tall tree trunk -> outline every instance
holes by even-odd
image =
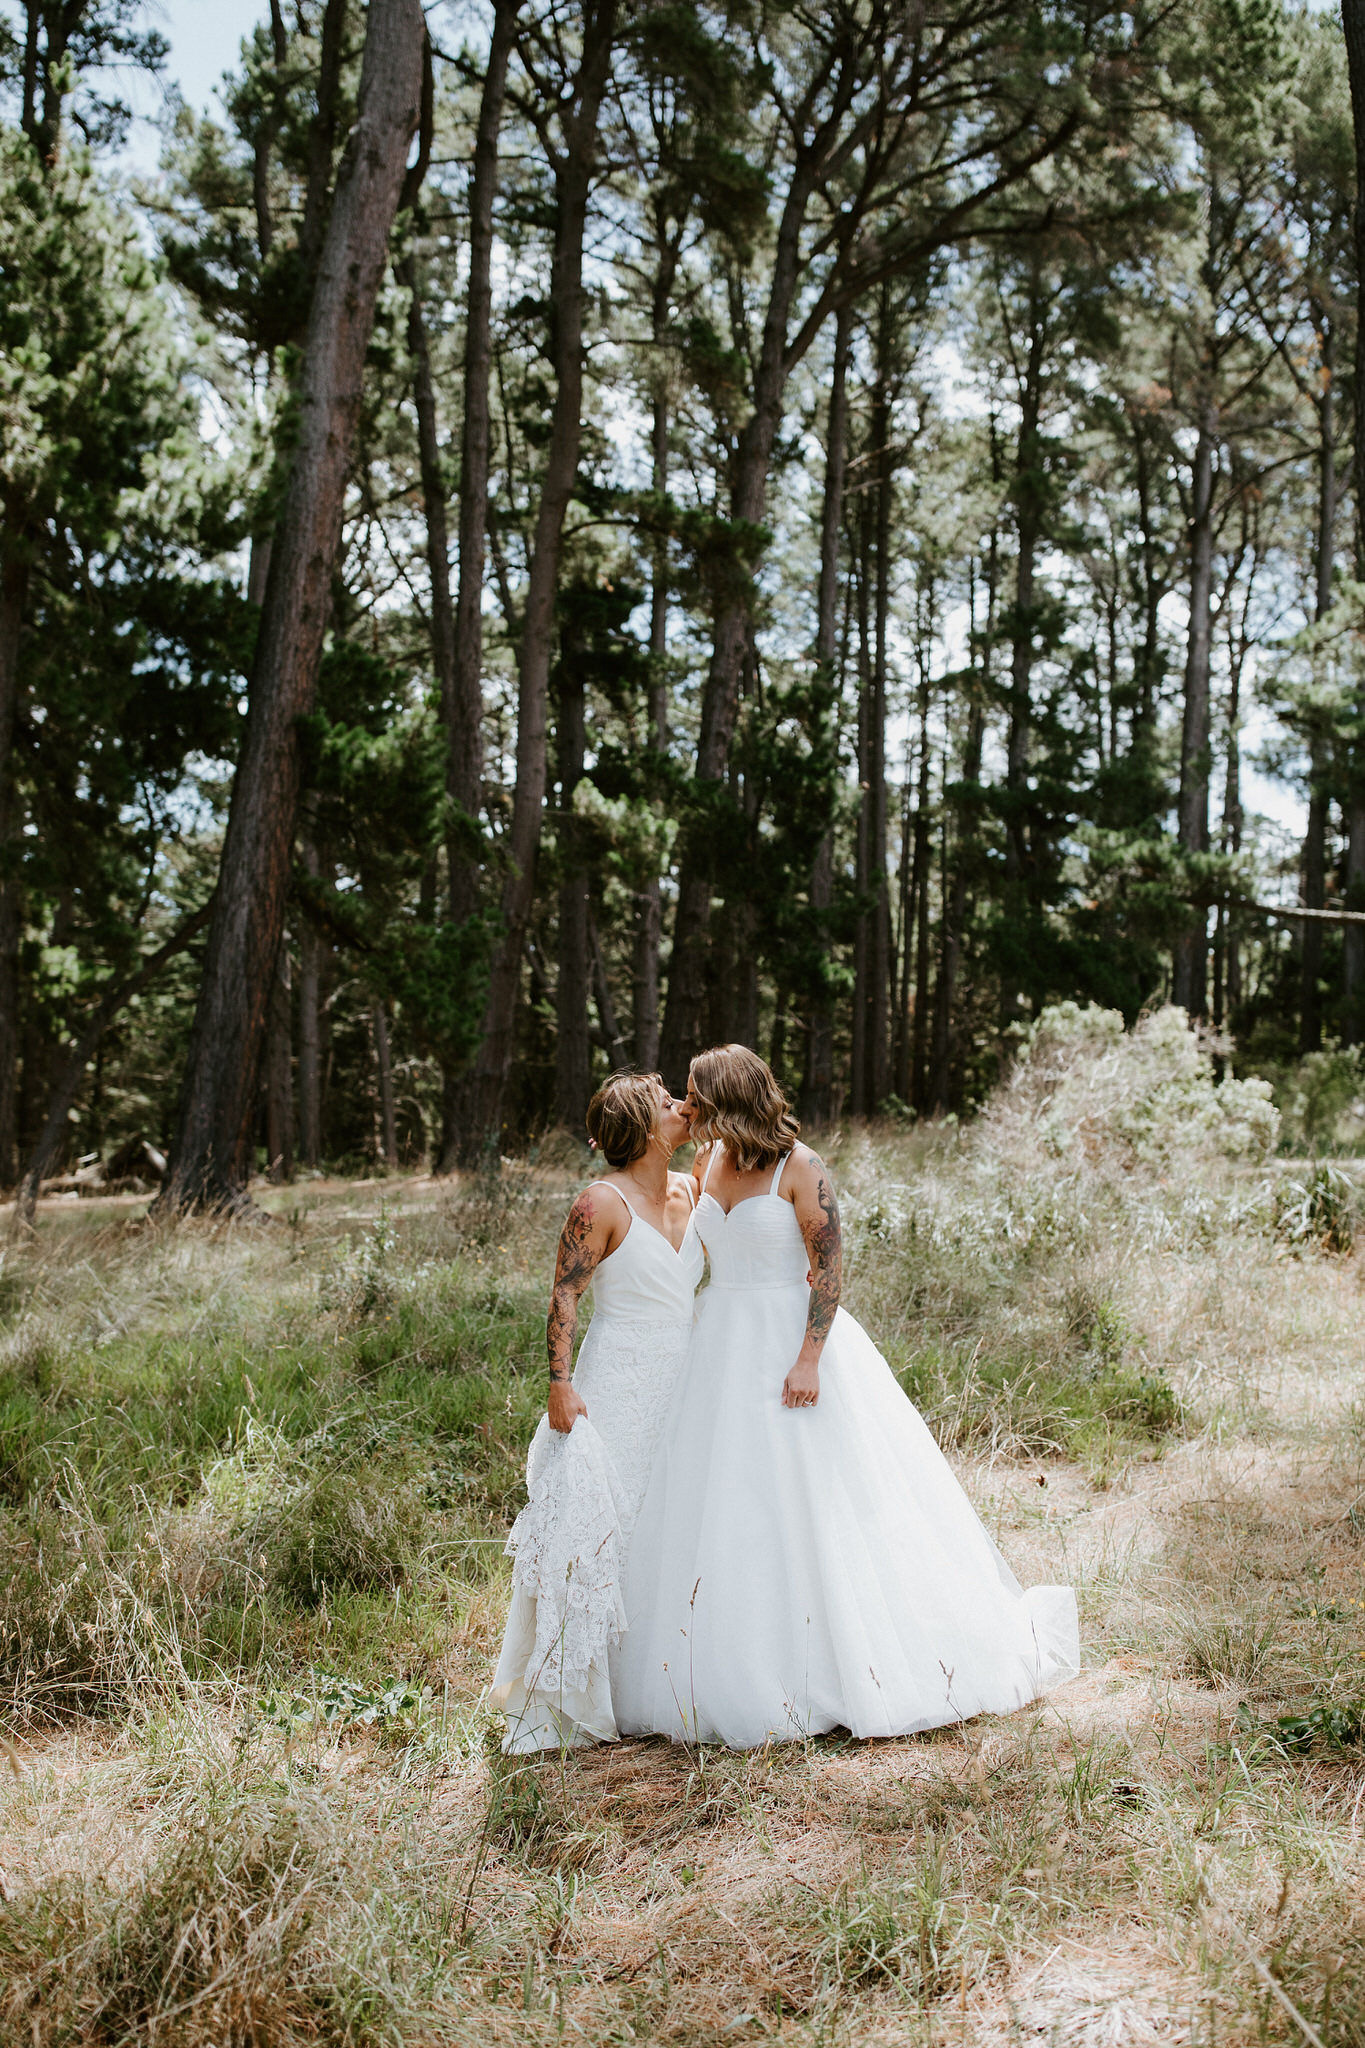
[[[870,858],[869,885],[875,896],[871,913],[868,971],[867,1058],[868,1114],[876,1114],[890,1092],[889,1027],[892,1000],[890,908],[887,871],[888,817],[886,750],[890,584],[890,520],[894,470],[891,446],[891,393],[886,359],[891,345],[889,304],[885,293],[880,311],[878,380],[872,410],[872,430],[877,466],[875,529],[876,565],[872,688],[864,801],[870,813]]]
[[[701,1045],[706,1013],[706,938],[711,906],[713,808],[704,797],[723,783],[738,708],[744,660],[751,632],[752,595],[746,562],[723,580],[714,615],[711,659],[703,692],[695,774],[702,796],[694,823],[685,831],[679,867],[678,898],[660,1057],[665,1073],[680,1074]],[[761,347],[754,377],[751,413],[738,439],[730,497],[730,519],[739,532],[757,532],[764,518],[768,477],[788,373],[788,324],[802,264],[801,234],[817,175],[817,161],[812,157],[790,183],[777,233]]]
[[[910,1103],[912,1076],[911,980],[914,969],[914,935],[916,928],[916,908],[914,896],[914,850],[916,821],[911,751],[907,742],[900,796],[900,826],[897,871],[897,920],[893,950],[893,991],[891,1062],[893,1092],[901,1102]]]
[[[562,151],[555,163],[556,216],[551,274],[551,358],[556,384],[549,445],[529,564],[519,655],[515,791],[507,841],[508,873],[501,896],[502,933],[492,966],[473,1083],[471,1118],[461,1140],[461,1156],[470,1164],[500,1132],[505,1091],[513,1058],[526,929],[531,907],[547,777],[546,736],[547,691],[554,642],[555,604],[563,526],[576,477],[581,436],[583,303],[583,240],[595,158],[600,107],[609,76],[616,21],[616,0],[598,0],[585,11],[581,56]]]
[[[1044,338],[1043,322],[1035,302],[1021,402],[1014,494],[1018,546],[1014,616],[1012,629],[1006,779],[1009,800],[1005,852],[1006,874],[1016,882],[1024,876],[1029,865],[1028,794],[1032,716],[1031,687],[1036,631],[1036,562],[1043,529],[1041,422],[1041,379]]]
[[[1038,853],[1030,829],[1029,777],[1032,735],[1032,677],[1037,629],[1036,569],[1044,522],[1041,425],[1042,375],[1047,322],[1040,301],[1041,274],[1035,263],[1032,279],[1029,344],[1022,385],[1013,492],[1017,547],[1015,598],[1012,622],[1006,769],[1005,900],[1016,947],[1008,962],[1002,1014],[1006,1024],[1018,1016],[1027,945],[1025,909],[1036,895]]]
[[[951,887],[945,882],[943,942],[936,981],[927,1107],[933,1116],[945,1115],[952,1105],[952,1030],[967,900],[969,858],[973,838],[984,742],[984,703],[990,680],[999,538],[993,532],[988,560],[987,624],[980,682],[971,679],[960,793],[954,807],[956,827]],[[976,596],[974,575],[969,588],[969,627],[973,644],[976,636]]]
[[[1319,420],[1318,473],[1318,512],[1315,554],[1315,618],[1320,621],[1331,606],[1334,561],[1337,494],[1333,331],[1325,321],[1321,335],[1322,383],[1317,405]],[[1321,909],[1325,905],[1326,845],[1330,804],[1328,780],[1330,769],[1326,739],[1315,714],[1309,745],[1309,799],[1303,851],[1303,901],[1306,908]],[[1322,923],[1312,918],[1303,921],[1301,956],[1300,1052],[1317,1050],[1322,1038]]]
[[[336,139],[337,115],[342,73],[343,41],[347,9],[346,0],[325,0],[319,47],[319,70],[315,109],[309,126],[303,214],[299,230],[299,244],[307,272],[311,272],[320,255],[327,218],[327,199]]]
[[[870,772],[870,740],[873,692],[872,610],[870,593],[872,519],[866,491],[859,512],[857,578],[858,687],[857,758],[860,798],[855,827],[854,856],[854,884],[859,906],[854,931],[849,1106],[853,1115],[861,1117],[869,1114],[870,1068],[867,1025],[869,1014],[868,989],[871,948],[870,920],[866,907],[872,871],[871,815],[867,794]]]
[[[634,953],[632,962],[634,1061],[643,1072],[655,1069],[659,1050],[659,966],[662,929],[662,891],[660,875],[651,872],[637,894]],[[680,243],[660,223],[660,260],[652,295],[651,324],[654,376],[651,429],[652,492],[661,516],[669,485],[669,396],[665,355],[668,322]],[[648,717],[648,744],[662,757],[668,748],[667,634],[669,606],[668,541],[662,528],[655,536],[651,552]]]
[[[1352,219],[1357,287],[1357,334],[1365,334],[1365,0],[1342,0],[1342,16],[1348,60],[1355,152],[1355,186]],[[1365,737],[1355,739],[1348,780],[1345,909],[1365,912]],[[1344,969],[1343,1042],[1349,1045],[1365,1042],[1365,925],[1347,924],[1344,933]],[[1357,374],[1353,381],[1354,394],[1353,473],[1356,526],[1356,577],[1365,582],[1365,377]],[[1357,707],[1359,725],[1365,730],[1365,693]]]
[[[606,968],[597,920],[590,906],[588,914],[588,937],[592,968],[593,994],[598,1016],[602,1046],[613,1070],[628,1066],[630,1056],[619,1025]]]
[[[15,1172],[20,1016],[21,877],[19,871],[22,827],[15,756],[20,695],[19,659],[28,582],[28,565],[21,535],[8,526],[0,534],[0,1186],[12,1186]]]
[[[936,981],[927,1102],[929,1114],[942,1117],[952,1106],[952,1027],[962,946],[968,884],[967,859],[970,807],[979,786],[985,718],[979,696],[974,695],[969,710],[963,769],[964,799],[959,803],[955,858],[950,887],[945,886],[946,901],[942,949]]]
[[[247,728],[233,789],[204,973],[189,1047],[171,1168],[158,1205],[168,1211],[240,1204],[248,1172],[251,1118],[272,976],[282,930],[299,791],[300,723],[313,706],[340,532],[344,491],[362,390],[364,362],[404,168],[420,105],[423,19],[417,0],[370,0],[357,122],[346,146],[320,257],[302,362],[291,473],[276,531],[251,680]]]
[[[391,1170],[398,1165],[395,1107],[390,1036],[386,1004],[381,1000],[375,1000],[370,1007],[375,1058],[378,1123],[378,1150],[380,1162]]]
[[[840,681],[837,662],[839,551],[847,459],[847,371],[853,318],[852,307],[844,307],[836,317],[827,424],[825,469],[822,505],[812,715],[812,749],[827,752],[831,803],[837,790],[836,731]],[[831,1123],[834,1110],[834,1011],[830,994],[823,986],[811,1006],[800,1105],[802,1122],[818,1129]],[[812,865],[809,896],[815,942],[825,963],[830,946],[829,915],[833,904],[834,826],[831,816],[820,837]]]
[[[557,756],[560,791],[558,830],[560,873],[558,899],[556,1018],[555,1121],[576,1132],[582,1128],[591,1091],[588,1006],[589,992],[589,884],[581,854],[579,826],[572,809],[574,792],[584,772],[586,746],[584,681],[580,650],[565,644],[558,670]]]
[[[913,840],[914,850],[911,894],[915,909],[915,986],[909,1081],[906,1097],[919,1115],[927,1107],[930,1028],[929,999],[930,765],[929,715],[931,694],[926,661],[921,670],[918,709],[918,769]],[[905,939],[908,969],[910,934]]]
[[[1209,796],[1211,761],[1210,696],[1212,563],[1213,553],[1213,482],[1218,418],[1211,398],[1204,399],[1201,409],[1192,480],[1190,535],[1190,608],[1184,690],[1177,842],[1186,855],[1203,856],[1209,849]],[[1195,1018],[1205,1016],[1207,1003],[1207,907],[1201,892],[1189,925],[1177,940],[1174,953],[1173,1000]]]
[[[304,1167],[317,1168],[321,1160],[321,1092],[320,1015],[322,942],[309,917],[302,917],[299,937],[297,1086],[298,1090],[299,1160]],[[301,838],[300,853],[303,866],[312,877],[318,873],[318,855],[311,836],[306,830]]]
[[[1241,711],[1240,698],[1242,663],[1235,657],[1231,663],[1227,720],[1227,750],[1220,841],[1223,852],[1236,854],[1241,845],[1240,734]],[[1230,1020],[1232,1008],[1240,996],[1239,949],[1235,927],[1225,893],[1220,891],[1214,933],[1212,1021],[1215,1031],[1222,1031]]]
[[[1160,606],[1165,587],[1158,571],[1155,513],[1153,508],[1150,454],[1146,432],[1141,415],[1134,412],[1131,417],[1141,539],[1143,635],[1136,665],[1136,702],[1133,713],[1134,743],[1144,753],[1150,750],[1155,731],[1157,695],[1161,669]]]
[[[266,1084],[266,1145],[268,1170],[272,1179],[286,1182],[294,1178],[292,1005],[291,966],[287,937],[283,937],[277,952],[267,1023]]]
[[[469,251],[458,511],[459,566],[448,689],[442,677],[441,713],[446,739],[448,908],[451,921],[460,925],[476,914],[482,902],[483,606],[491,458],[492,266],[495,203],[500,177],[500,138],[508,68],[521,0],[494,0],[492,34],[481,94],[470,185]],[[444,1073],[438,1171],[452,1172],[465,1149],[477,1150],[477,1134],[469,1129],[475,1106],[472,1074]]]

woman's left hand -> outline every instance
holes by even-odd
[[[813,1407],[819,1400],[819,1369],[818,1362],[802,1358],[798,1360],[786,1377],[782,1393],[782,1404],[789,1408]]]

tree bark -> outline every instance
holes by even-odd
[[[865,905],[870,889],[872,867],[871,816],[867,800],[873,687],[872,621],[870,596],[872,547],[870,510],[865,491],[858,521],[857,587],[856,591],[858,652],[857,768],[860,797],[854,833],[854,884],[859,906],[853,934],[853,985],[850,1045],[849,1109],[859,1118],[869,1113],[870,1081],[869,1068],[867,987],[870,961],[870,922]]]
[[[321,994],[323,943],[310,915],[300,919],[298,991],[298,1054],[297,1067],[299,1162],[307,1168],[318,1168],[322,1155],[321,1118]],[[319,872],[318,854],[308,817],[307,799],[303,804],[305,823],[300,835],[299,854],[304,871],[315,880]]]
[[[870,862],[869,885],[875,896],[870,919],[867,1001],[867,1113],[876,1115],[890,1092],[889,1029],[892,998],[890,908],[887,869],[888,815],[886,744],[890,586],[890,522],[894,467],[891,445],[891,392],[886,357],[891,345],[890,312],[884,296],[879,325],[879,352],[882,356],[872,411],[872,431],[876,460],[875,560],[876,564],[872,690],[868,738],[868,779],[864,799],[869,811]]]
[[[1029,779],[1032,744],[1032,679],[1037,631],[1036,568],[1044,521],[1041,418],[1046,319],[1041,302],[1041,272],[1035,260],[1030,285],[1028,349],[1024,364],[1012,494],[1017,546],[1015,589],[1010,631],[1010,671],[1005,783],[1004,905],[1007,940],[1000,1020],[1007,1026],[1017,1019],[1027,994],[1029,909],[1036,908],[1038,850],[1032,844]]]
[[[952,1106],[952,1029],[966,909],[968,880],[967,857],[969,838],[967,821],[980,778],[985,719],[980,698],[974,694],[969,710],[963,769],[963,796],[958,806],[957,840],[951,886],[947,891],[942,949],[936,981],[927,1107],[932,1116],[945,1116]]]
[[[449,675],[442,678],[441,715],[446,737],[448,916],[462,925],[478,912],[482,902],[483,604],[491,459],[492,267],[495,204],[500,178],[500,136],[510,58],[521,0],[494,0],[493,29],[481,95],[470,186],[469,251],[458,511],[458,574]],[[439,1172],[450,1173],[476,1137],[469,1127],[474,1105],[473,1076],[449,1071],[443,1077]]]
[[[601,1043],[613,1070],[628,1067],[630,1055],[620,1028],[612,995],[596,917],[590,907],[588,915],[588,935],[592,969],[593,992],[599,1020]]]
[[[233,790],[204,974],[188,1054],[170,1173],[157,1206],[165,1211],[241,1206],[248,1172],[251,1119],[271,981],[282,930],[299,791],[299,722],[312,709],[339,543],[345,484],[362,391],[364,362],[409,144],[418,120],[424,23],[416,0],[370,0],[357,122],[347,143],[320,257],[301,368],[294,459],[276,534],[252,673],[247,728]]]
[[[826,454],[821,523],[812,716],[812,750],[828,750],[831,798],[838,786],[833,757],[840,685],[837,657],[840,541],[847,462],[847,372],[853,320],[852,307],[843,307],[836,316],[826,440]],[[834,1109],[834,1009],[829,993],[822,988],[811,1006],[800,1107],[802,1122],[817,1129],[832,1122]],[[829,917],[833,902],[834,826],[831,816],[819,840],[812,865],[809,892],[815,943],[826,958],[830,944]]]
[[[927,1108],[930,1031],[929,989],[930,777],[930,744],[929,721],[931,697],[927,659],[921,671],[918,708],[918,770],[913,839],[913,869],[911,894],[915,909],[915,989],[910,1037],[909,1088],[904,1093],[918,1115]],[[908,977],[910,934],[908,928],[904,937]]]
[[[347,0],[325,0],[319,51],[319,68],[316,104],[308,132],[307,165],[303,212],[299,233],[299,246],[307,275],[311,274],[320,253],[327,216],[327,200],[335,143]]]
[[[951,889],[945,888],[943,943],[936,982],[928,1094],[929,1114],[944,1116],[952,1106],[952,1029],[967,902],[969,856],[974,834],[971,825],[979,792],[985,722],[984,707],[991,681],[998,564],[998,533],[992,532],[987,561],[987,599],[985,636],[981,652],[981,678],[971,683],[963,761],[961,793],[955,805],[956,839]],[[976,648],[976,591],[974,574],[969,585],[970,647]]]
[[[789,369],[787,337],[791,310],[801,270],[801,232],[815,181],[815,163],[807,160],[792,178],[779,225],[760,353],[754,376],[753,408],[738,439],[730,498],[730,519],[741,531],[757,529],[763,521],[768,477]],[[679,869],[678,900],[660,1056],[665,1073],[681,1073],[701,1046],[706,1014],[706,938],[710,915],[712,878],[709,836],[713,807],[704,801],[699,807],[701,823],[685,833]],[[737,713],[752,603],[746,566],[737,563],[722,585],[714,616],[712,653],[703,694],[695,770],[697,784],[713,790],[723,781]]]
[[[266,1066],[266,1145],[268,1173],[273,1180],[288,1182],[294,1175],[293,1119],[292,979],[287,938],[282,938],[277,954],[268,1016]]]
[[[1317,402],[1319,421],[1318,472],[1318,511],[1315,553],[1315,618],[1320,621],[1331,606],[1335,545],[1335,529],[1338,493],[1332,325],[1324,321],[1321,332],[1322,383]],[[1309,799],[1303,851],[1303,901],[1306,908],[1321,909],[1325,903],[1327,829],[1330,809],[1329,779],[1330,767],[1326,738],[1315,715],[1309,742]],[[1315,919],[1304,920],[1301,941],[1300,1051],[1305,1053],[1319,1048],[1322,1036],[1322,924]]]
[[[560,791],[558,831],[560,871],[558,902],[556,1016],[555,1121],[576,1133],[583,1125],[591,1090],[591,1072],[588,1009],[589,991],[589,883],[581,855],[579,826],[572,809],[574,792],[583,775],[586,749],[584,680],[579,649],[565,645],[558,672],[557,754]]]
[[[495,0],[492,36],[481,96],[470,189],[469,254],[458,514],[459,566],[449,693],[443,689],[442,712],[447,738],[446,792],[453,817],[448,845],[450,917],[464,922],[479,908],[481,893],[480,876],[483,684],[483,600],[491,446],[489,386],[492,356],[492,255],[494,243],[494,206],[500,177],[499,144],[509,62],[521,0]]]
[[[635,1065],[644,1072],[656,1068],[659,1049],[659,966],[662,931],[662,892],[660,875],[648,874],[636,898],[636,924],[633,963],[633,1024]],[[681,228],[670,237],[662,220],[659,224],[659,261],[651,302],[651,342],[655,369],[651,424],[652,492],[661,518],[668,491],[669,401],[665,355],[668,321],[679,252]],[[651,553],[648,719],[650,746],[662,757],[669,744],[668,717],[667,640],[669,598],[667,537],[662,527],[655,537]]]
[[[1355,149],[1355,187],[1352,220],[1357,286],[1357,334],[1365,334],[1365,0],[1343,0],[1341,9],[1347,53]],[[1356,739],[1349,766],[1345,908],[1365,912],[1365,736]],[[1343,1042],[1349,1045],[1365,1042],[1365,925],[1347,924],[1344,931],[1344,969]],[[1365,582],[1365,377],[1357,374],[1353,380],[1354,396],[1353,475],[1356,525],[1356,579]],[[1365,695],[1357,705],[1358,723],[1365,728]]]
[[[1210,686],[1214,463],[1218,420],[1212,399],[1206,397],[1201,407],[1192,479],[1190,534],[1190,609],[1184,689],[1178,817],[1178,844],[1186,855],[1203,856],[1209,849],[1209,798],[1211,759]],[[1174,952],[1173,1000],[1196,1019],[1206,1015],[1208,950],[1207,907],[1201,896],[1188,927],[1177,939]]]
[[[555,603],[563,528],[576,477],[580,444],[583,371],[583,241],[598,140],[598,119],[608,79],[616,24],[616,0],[596,0],[585,11],[581,56],[570,109],[564,117],[565,147],[553,157],[556,215],[551,275],[551,359],[556,386],[546,464],[533,537],[519,651],[515,792],[507,841],[508,871],[501,898],[502,935],[493,960],[472,1089],[472,1113],[461,1139],[461,1158],[471,1165],[500,1134],[505,1092],[515,1048],[515,1030],[526,930],[531,908],[547,777],[546,716],[549,673],[554,643]]]
[[[378,1138],[379,1162],[391,1169],[396,1169],[398,1162],[391,1048],[386,1005],[382,1000],[375,1000],[371,1007],[372,1033],[375,1053]]]
[[[21,821],[15,756],[20,695],[19,660],[28,583],[28,566],[21,535],[7,525],[0,537],[0,1187],[13,1185],[17,1131],[17,1086],[20,1026],[21,852]]]

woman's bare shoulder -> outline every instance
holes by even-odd
[[[783,1178],[784,1189],[790,1185],[794,1194],[797,1188],[803,1188],[813,1193],[820,1184],[832,1188],[832,1177],[828,1167],[820,1155],[810,1146],[799,1140],[793,1144],[788,1166]]]
[[[611,1200],[608,1192],[614,1185],[613,1176],[604,1175],[586,1184],[579,1192],[570,1206],[564,1226],[565,1233],[590,1231],[609,1221],[620,1207],[619,1201]]]

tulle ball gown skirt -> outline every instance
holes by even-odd
[[[626,1579],[627,1627],[613,1669],[618,1727],[743,1748],[842,1728],[861,1738],[901,1735],[1020,1706],[1076,1673],[1079,1661],[1075,1596],[1065,1586],[1021,1589],[920,1417],[862,1327],[841,1309],[824,1350],[817,1406],[797,1411],[782,1407],[781,1386],[802,1342],[809,1296],[805,1284],[750,1289],[714,1286],[706,1293],[633,1538]]]

